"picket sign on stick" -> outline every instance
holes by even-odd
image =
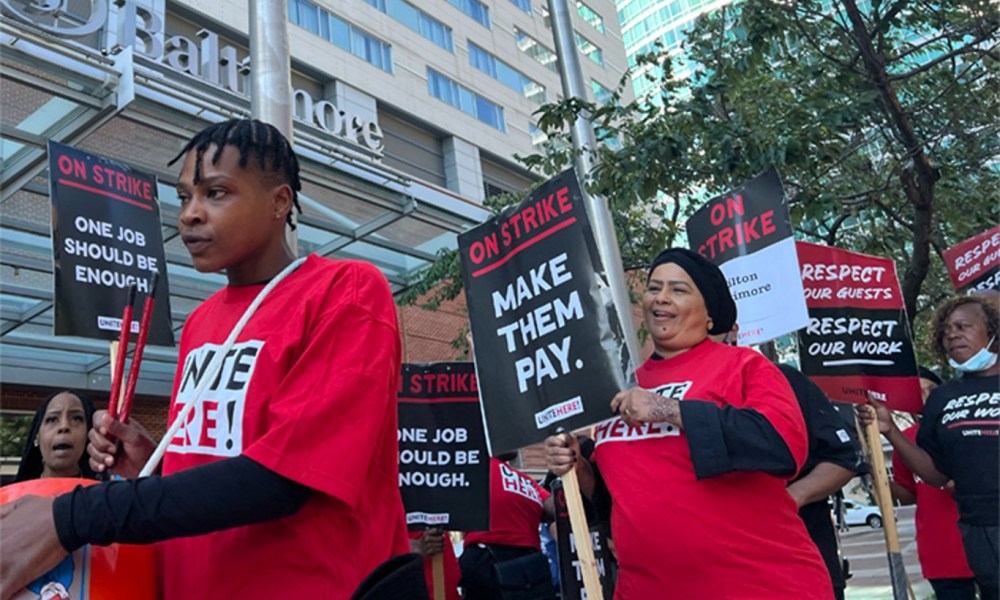
[[[882,452],[881,437],[878,427],[878,422],[875,418],[865,429],[872,470],[871,474],[875,489],[876,500],[880,510],[886,543],[894,600],[908,600],[908,583],[899,542],[884,456]]]
[[[437,553],[432,558],[432,572],[433,600],[446,600],[446,595],[444,575],[443,553]],[[446,534],[445,539],[445,543],[451,543]]]
[[[588,600],[603,600],[603,593],[591,540],[589,528],[584,511],[578,478],[574,468],[561,477],[565,494],[568,512],[586,592]]]

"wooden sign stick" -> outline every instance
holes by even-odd
[[[446,594],[444,574],[443,555],[441,552],[432,556],[432,572],[433,600],[446,600]],[[446,534],[445,543],[450,543]]]
[[[882,452],[881,439],[877,420],[873,420],[865,429],[868,445],[872,470],[871,476],[874,484],[876,500],[880,510],[886,543],[888,560],[894,600],[908,600],[908,583],[901,553],[884,456]]]
[[[571,470],[561,477],[565,494],[571,527],[573,533],[584,584],[588,600],[603,600],[603,593],[591,540],[589,528],[584,511],[578,478],[575,470]]]

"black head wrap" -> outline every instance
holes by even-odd
[[[730,293],[728,285],[721,270],[702,255],[685,248],[668,248],[655,257],[650,265],[647,277],[647,281],[655,268],[663,263],[674,263],[681,267],[691,278],[704,298],[707,311],[712,321],[712,326],[707,333],[717,335],[730,331],[736,322],[737,314],[736,305]]]
[[[95,408],[88,396],[81,392],[74,390],[61,390],[48,396],[37,410],[31,425],[20,464],[14,481],[18,482],[40,478],[43,471],[41,448],[34,443],[39,433],[45,414],[52,399],[56,396],[63,393],[71,393],[79,398],[85,412],[87,432],[92,427]],[[97,478],[95,472],[90,468],[88,454],[84,451],[78,463],[81,471],[81,477],[93,479]]]

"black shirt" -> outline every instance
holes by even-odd
[[[790,384],[802,411],[806,426],[808,439],[808,454],[805,462],[795,481],[806,476],[820,463],[831,463],[857,473],[864,471],[864,464],[855,433],[821,390],[801,372],[787,365],[777,365]],[[813,541],[819,550],[830,573],[834,588],[843,588],[846,584],[838,555],[836,537],[831,520],[829,501],[825,498],[800,507],[799,513]]]
[[[931,456],[938,470],[955,482],[954,496],[959,508],[960,521],[972,525],[998,525],[1000,508],[1000,423],[1000,378],[993,376],[976,376],[970,374],[935,388],[927,400],[917,438],[917,444]]]

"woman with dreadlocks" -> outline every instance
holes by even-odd
[[[348,598],[367,574],[391,556],[409,551],[398,485],[395,394],[400,370],[400,340],[393,301],[385,277],[370,263],[334,261],[312,255],[297,262],[285,243],[285,229],[301,188],[298,163],[290,144],[274,127],[254,120],[234,120],[211,126],[195,136],[181,152],[179,231],[198,271],[225,272],[229,284],[192,312],[183,329],[170,416],[184,424],[169,440],[160,475],[79,488],[55,499],[25,498],[0,513],[0,542],[5,548],[0,587],[4,600],[81,544],[164,542],[160,546],[162,598]],[[100,412],[90,435],[91,466],[133,478],[152,453],[152,439]]]

